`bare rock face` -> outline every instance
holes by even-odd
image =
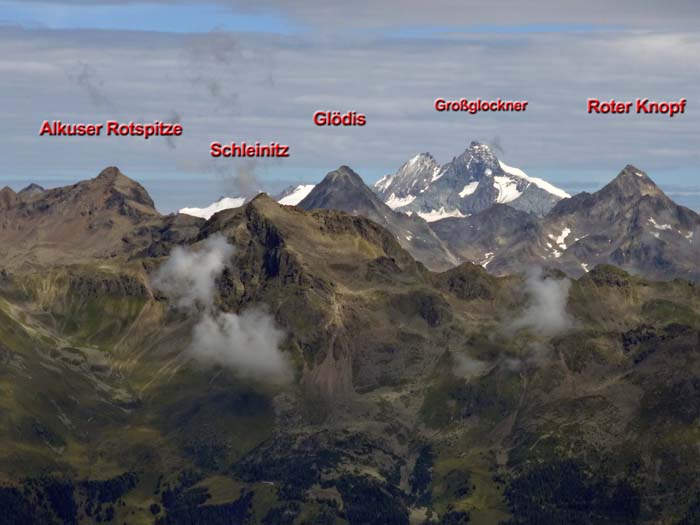
[[[700,216],[691,210],[675,204],[644,172],[629,164],[607,185],[595,193],[582,193],[560,201],[542,218],[497,205],[466,218],[449,218],[431,224],[432,228],[454,253],[467,260],[483,265],[491,272],[503,274],[521,271],[532,265],[546,265],[558,268],[573,276],[581,276],[599,264],[613,264],[634,273],[657,279],[684,278],[694,280],[700,279],[700,269],[697,264],[700,257]]]
[[[23,197],[29,197],[34,196],[45,191],[45,188],[35,183],[31,183],[17,193]]]
[[[100,257],[114,257],[124,253],[122,238],[136,227],[161,218],[147,192],[141,185],[125,176],[114,166],[102,171],[96,178],[68,186],[42,191],[27,190],[23,193],[11,195],[7,191],[0,208],[0,242],[10,247],[1,257],[8,262],[13,259],[13,253],[31,251],[35,262],[49,261],[54,257],[64,260],[77,259],[90,255]]]
[[[9,187],[6,186],[0,190],[0,209],[6,209],[14,206],[18,199],[17,194]]]
[[[508,166],[499,160],[488,145],[472,141],[466,150],[441,167],[429,153],[422,153],[410,159],[394,174],[385,176],[374,185],[374,190],[383,201],[398,212],[419,214],[430,222],[449,217],[462,217],[485,210],[495,204],[507,204],[514,208],[540,216],[546,214],[560,199],[568,197],[566,193],[543,180],[527,176],[522,170]]]
[[[334,209],[369,218],[392,233],[400,245],[410,252],[413,257],[433,270],[444,270],[456,265],[459,261],[444,245],[423,219],[396,212],[384,203],[365,185],[360,176],[346,166],[342,166],[338,170],[328,173],[322,182],[317,185],[297,206],[307,210],[320,209]]]
[[[160,216],[140,185],[111,168],[95,179],[25,197],[4,190],[0,214],[15,230],[2,230],[0,277],[0,381],[3,424],[0,428],[0,499],[21,523],[77,523],[92,521],[187,523],[411,523],[412,518],[438,523],[492,522],[533,523],[696,523],[700,453],[696,444],[700,405],[700,306],[696,284],[683,280],[655,282],[603,263],[569,283],[559,268],[549,268],[535,284],[519,276],[496,277],[477,264],[465,263],[442,273],[429,272],[378,220],[319,206],[325,201],[371,206],[353,174],[344,169],[330,178],[310,210],[278,204],[263,193],[241,207],[221,211],[207,220],[179,215]],[[675,206],[632,169],[600,193],[561,203],[544,221],[507,206],[492,206],[483,217],[485,233],[470,229],[457,246],[461,252],[505,246],[511,229],[522,253],[541,257],[540,241],[554,243],[564,255],[578,245],[557,229],[589,229],[601,253],[611,224],[635,239],[666,240],[672,228],[693,226],[696,217]],[[180,253],[204,250],[214,237],[228,242],[220,272],[211,278],[211,301],[185,307],[154,286],[153,275],[176,247]],[[287,384],[244,373],[239,361],[197,359],[194,354],[212,344],[219,316],[225,316],[236,336],[216,346],[222,355],[261,359],[256,340],[274,325],[281,338],[274,343],[293,371]],[[243,317],[253,311],[271,321],[242,331]],[[544,334],[539,321],[552,317],[572,320]],[[460,218],[435,227],[443,235],[459,235]],[[645,243],[629,247],[638,261],[652,253]],[[207,338],[193,336],[209,317]],[[607,249],[627,255],[619,241]]]

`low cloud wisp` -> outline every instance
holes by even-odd
[[[212,309],[214,300],[216,278],[223,270],[227,260],[234,254],[234,247],[228,243],[222,235],[215,235],[205,239],[200,251],[192,251],[176,245],[167,261],[160,267],[153,280],[154,286],[176,301],[177,306],[183,308],[193,308],[198,306],[202,308]]]
[[[231,369],[241,376],[278,384],[290,381],[292,376],[290,364],[287,357],[279,350],[286,334],[277,326],[273,317],[261,309],[250,309],[238,314],[218,311],[215,307],[216,279],[223,271],[235,250],[222,235],[214,235],[205,240],[198,251],[179,247],[174,248],[169,258],[159,269],[153,279],[153,285],[174,300],[178,307],[195,312],[199,317],[193,329],[191,342],[188,347],[188,354],[195,360],[206,365],[220,365]]]
[[[229,367],[257,379],[284,379],[288,377],[289,365],[284,355],[280,352],[279,347],[284,338],[284,332],[276,326],[274,319],[262,310],[248,310],[238,315],[231,313],[205,314],[193,329],[193,337],[190,347],[190,353],[197,361]]]
[[[474,358],[465,354],[454,354],[454,373],[458,376],[468,379],[479,377],[485,374],[490,368],[489,363]]]
[[[512,321],[509,326],[510,331],[517,331],[523,329],[528,329],[536,334],[551,337],[572,328],[574,324],[573,319],[566,310],[571,281],[567,279],[556,279],[545,275],[540,267],[528,272],[525,282],[525,289],[528,296],[528,303],[521,315]]]

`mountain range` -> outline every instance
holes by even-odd
[[[685,278],[695,281],[700,279],[700,247],[699,240],[700,216],[691,210],[675,204],[642,170],[628,165],[606,186],[592,194],[584,192],[571,197],[558,200],[550,210],[542,216],[515,208],[511,204],[495,203],[478,212],[464,216],[448,217],[427,223],[416,215],[409,215],[380,201],[379,195],[370,191],[359,176],[346,167],[331,173],[297,205],[305,209],[323,208],[340,210],[370,218],[393,233],[404,248],[430,269],[443,270],[464,261],[481,265],[496,275],[524,272],[535,266],[545,266],[558,269],[575,278],[599,264],[612,264],[632,273],[655,279]]]
[[[700,278],[696,262],[700,254],[697,229],[700,219],[692,210],[675,204],[642,170],[630,165],[605,187],[591,194],[584,192],[572,197],[543,180],[531,177],[497,159],[488,146],[473,141],[460,156],[441,166],[428,153],[418,155],[407,162],[394,174],[383,177],[370,189],[348,166],[332,172],[320,183],[291,186],[275,198],[282,204],[300,206],[307,210],[317,208],[334,209],[369,218],[392,232],[403,247],[431,270],[441,271],[467,261],[482,265],[496,275],[523,272],[532,266],[545,265],[577,277],[601,263],[613,264],[630,272],[654,279],[684,278],[694,280]],[[242,199],[221,200],[206,209],[184,209],[180,211],[206,218],[225,207],[243,204]]]
[[[347,166],[331,172],[295,206],[283,205],[263,194],[238,207],[217,212],[207,220],[182,214],[161,215],[145,189],[113,167],[93,178],[60,189],[0,192],[0,327],[0,501],[8,523],[246,524],[363,523],[427,524],[696,523],[700,514],[698,423],[700,416],[700,295],[695,284],[685,279],[654,281],[604,262],[630,252],[641,273],[661,272],[653,247],[693,246],[698,216],[670,201],[643,172],[630,166],[601,191],[561,200],[542,218],[499,202],[470,216],[432,222],[392,210]],[[479,258],[487,248],[495,252],[483,265],[502,274],[522,256],[544,261],[544,270],[498,276],[468,261],[434,273],[409,253],[417,247],[388,228],[419,234],[425,226],[462,258]],[[587,252],[598,253],[599,261],[569,278],[561,269],[573,271]],[[693,267],[676,258],[670,273]]]
[[[547,213],[557,201],[571,196],[541,179],[529,177],[520,169],[511,167],[498,160],[487,144],[472,142],[464,152],[441,167],[429,153],[419,154],[409,160],[394,174],[385,176],[375,183],[374,190],[393,209],[409,213],[416,213],[430,222],[448,217],[462,217],[486,209],[495,204],[507,204],[516,209],[539,215]]]
[[[387,175],[375,183],[372,189],[385,204],[394,210],[417,215],[429,222],[448,217],[462,217],[487,208],[493,204],[506,203],[515,208],[539,215],[546,213],[558,200],[570,197],[566,192],[541,179],[527,176],[521,169],[511,167],[498,160],[487,145],[473,141],[464,152],[441,167],[429,153],[423,153],[415,156],[404,164],[395,174]],[[313,188],[315,184],[299,184],[290,186],[274,197],[281,203],[288,205],[297,205]],[[234,208],[234,203],[221,200],[207,208],[186,208],[180,212],[201,217],[212,209],[222,209],[222,204]]]
[[[416,261],[388,228],[361,215],[328,208],[342,206],[396,220],[350,168],[340,167],[295,206],[284,206],[263,194],[236,208],[219,211],[207,220],[182,214],[160,215],[143,187],[114,168],[72,186],[22,193],[0,190],[0,411],[0,501],[5,523],[88,524],[400,524],[696,523],[700,514],[698,422],[700,415],[700,296],[694,283],[680,279],[656,282],[601,263],[572,280],[557,269],[498,277],[469,262],[435,273]],[[484,214],[484,224],[507,237],[512,225],[522,226],[521,238],[546,239],[563,254],[607,224],[624,224],[640,240],[685,238],[696,217],[669,202],[642,172],[630,167],[601,192],[561,201],[542,219],[499,203],[459,222]]]
[[[595,193],[580,193],[571,198],[561,200],[542,218],[500,205],[495,206],[466,218],[449,218],[431,224],[432,229],[460,259],[478,262],[496,274],[506,274],[535,264],[558,268],[572,276],[579,276],[600,263],[613,264],[630,272],[655,279],[685,278],[697,281],[700,277],[700,244],[697,239],[700,229],[700,216],[691,210],[675,204],[644,172],[633,166],[627,166],[607,185]]]

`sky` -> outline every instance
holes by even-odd
[[[700,3],[696,0],[619,0],[611,6],[607,1],[540,0],[462,1],[373,0],[339,1],[224,0],[184,1],[94,0],[0,1],[0,184],[18,189],[32,181],[52,187],[96,176],[105,167],[114,165],[146,186],[162,212],[207,204],[223,195],[233,196],[253,186],[273,192],[296,182],[315,182],[340,165],[349,165],[369,183],[396,170],[415,153],[431,152],[441,164],[460,154],[472,140],[499,145],[498,158],[572,192],[597,190],[629,163],[643,169],[677,202],[700,210],[700,180],[698,176],[700,109],[696,95],[700,84]],[[38,133],[43,120],[96,123],[112,120],[127,122],[178,121],[184,126],[183,136],[171,139],[124,137],[47,137]],[[667,101],[687,98],[687,113],[670,118],[663,115],[590,115],[585,112],[587,98],[633,100],[639,97]],[[290,158],[251,161],[210,157],[210,142],[277,142],[290,145]],[[455,98],[528,100],[528,110],[520,113],[441,113],[434,110],[435,98]],[[355,111],[368,117],[364,127],[317,127],[311,120],[316,110]]]

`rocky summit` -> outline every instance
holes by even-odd
[[[459,260],[451,253],[423,219],[394,211],[379,199],[363,181],[360,176],[347,166],[341,166],[338,170],[328,173],[322,182],[315,186],[297,206],[307,210],[320,209],[334,209],[366,217],[389,230],[401,245],[410,252],[412,256],[433,270],[445,270],[458,264]]]
[[[0,273],[0,500],[6,523],[79,524],[428,524],[695,523],[699,520],[700,302],[697,286],[686,280],[655,282],[603,263],[573,279],[551,266],[524,275],[496,276],[469,262],[435,273],[413,258],[398,239],[377,220],[325,207],[345,205],[392,217],[347,167],[334,171],[298,207],[281,205],[262,193],[242,206],[217,212],[209,219],[159,214],[144,189],[114,168],[91,180],[26,196],[3,190]],[[685,210],[673,207],[642,173],[631,167],[601,192],[560,202],[542,222],[502,204],[485,210],[482,223],[501,235],[517,226],[524,246],[569,228],[581,239],[553,239],[563,255],[613,215],[639,239],[665,241],[695,223]],[[459,249],[487,245],[489,238],[472,231]]]
[[[641,169],[628,165],[607,185],[595,193],[582,193],[560,201],[543,217],[539,218],[502,206],[495,206],[466,218],[448,218],[431,224],[432,229],[459,258],[483,264],[491,273],[502,274],[522,271],[533,265],[546,265],[559,268],[571,276],[580,276],[599,264],[613,264],[630,272],[655,279],[687,278],[696,282],[700,277],[700,246],[698,242],[700,216],[691,210],[676,204]]]
[[[429,153],[422,153],[409,160],[394,174],[385,176],[374,185],[374,190],[385,203],[395,210],[419,215],[430,222],[449,217],[463,217],[486,209],[495,204],[507,204],[516,209],[539,215],[546,214],[559,200],[570,197],[567,193],[541,179],[527,176],[521,169],[511,167],[500,161],[486,144],[472,142],[466,150],[447,164],[440,166]]]

